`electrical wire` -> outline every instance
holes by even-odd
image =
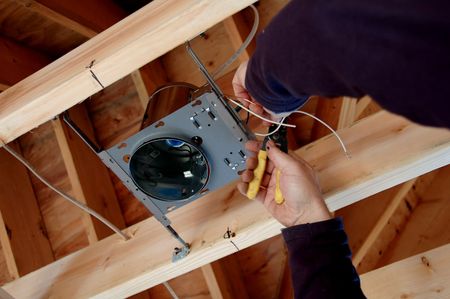
[[[295,128],[296,126],[294,125],[281,123],[276,121],[271,120],[260,115],[254,112],[237,102],[232,99],[228,96],[225,97],[225,98],[246,111],[258,118],[267,122],[278,125],[288,127]]]
[[[124,233],[117,227],[108,220],[98,213],[83,203],[70,196],[54,186],[46,179],[38,173],[32,165],[13,149],[6,144],[0,141],[0,147],[2,147],[14,157],[22,164],[32,173],[43,183],[49,188],[58,194],[71,203],[89,214],[97,219],[123,238],[124,240],[128,240],[129,236]]]
[[[325,122],[323,121],[319,118],[307,112],[298,110],[300,111],[295,111],[291,113],[297,113],[301,114],[306,115],[314,119],[319,122],[330,130],[338,140],[347,158],[350,159],[351,157],[350,153],[347,149],[343,141],[337,132]]]
[[[299,110],[298,111],[294,111],[291,113],[298,113],[306,115],[314,119],[319,122],[330,130],[332,133],[338,140],[347,158],[351,158],[350,152],[347,149],[343,141],[337,132],[326,123],[317,117],[309,113]],[[226,95],[226,98],[235,104],[238,105],[245,110],[255,116],[259,118],[267,121],[266,118],[263,117],[257,114],[236,102],[236,101],[232,100],[229,95]],[[280,125],[279,126],[273,133],[274,133],[279,130],[281,126],[292,127],[297,127],[294,125],[283,124],[284,118],[283,118],[281,122],[282,123],[278,123],[273,121],[268,121],[270,122],[276,124]],[[269,136],[272,134],[268,134],[254,133],[255,135],[265,137],[265,136]],[[249,103],[255,103],[245,98],[239,97],[239,99],[241,99]]]
[[[172,288],[169,284],[168,282],[163,282],[163,284],[166,288],[172,297],[174,299],[179,299],[179,298]]]
[[[270,136],[273,134],[274,134],[281,128],[281,124],[283,123],[286,118],[287,117],[283,117],[280,121],[280,124],[278,126],[273,132],[264,134],[265,133],[253,133],[257,136],[265,137]]]
[[[242,53],[248,46],[256,34],[259,24],[259,15],[258,11],[254,5],[250,5],[250,8],[253,10],[254,14],[254,20],[252,28],[246,39],[236,52],[223,64],[212,74],[212,78],[216,78],[224,72]]]

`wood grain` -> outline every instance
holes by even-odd
[[[171,213],[172,224],[191,244],[192,251],[186,258],[174,264],[170,260],[170,251],[177,243],[154,218],[147,219],[127,229],[132,238],[125,242],[117,236],[112,236],[45,267],[7,285],[5,289],[14,295],[23,298],[40,298],[49,296],[80,297],[125,297],[192,270],[236,251],[235,247],[222,237],[227,226],[237,233],[233,240],[240,250],[280,233],[281,225],[268,215],[264,208],[256,202],[245,200],[231,184]],[[352,160],[347,160],[334,139],[326,137],[295,152],[312,164],[318,172],[328,207],[332,211],[439,167],[450,163],[450,132],[442,129],[432,129],[413,124],[400,117],[384,112],[380,112],[359,122],[340,132],[352,152]]]
[[[43,69],[0,94],[0,137],[5,143],[12,140],[92,95],[102,88],[91,75],[90,70],[86,68],[94,61],[92,69],[104,86],[108,86],[114,82],[191,38],[253,2],[253,0],[240,1],[234,0],[224,2],[220,0],[209,1],[185,0],[187,1],[161,0],[152,2],[137,12],[98,35]]]
[[[412,298],[416,299],[443,298],[450,298],[450,288],[448,283],[450,280],[450,245],[448,244],[443,246],[417,255],[365,274],[361,276],[361,287],[367,298]]]
[[[54,260],[53,255],[39,208],[30,179],[28,172],[24,166],[3,149],[0,149],[0,207],[5,226],[8,233],[7,238],[9,239],[10,245],[19,274],[24,275],[48,264]],[[10,146],[20,153],[20,149],[14,144]],[[4,235],[1,240],[5,241]]]

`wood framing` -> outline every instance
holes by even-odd
[[[5,286],[6,291],[20,298],[66,297],[95,297],[99,298],[126,297],[192,270],[236,251],[235,246],[223,236],[228,227],[237,234],[232,240],[240,250],[280,233],[281,225],[267,214],[263,206],[258,203],[244,199],[232,184],[171,213],[174,227],[192,244],[192,251],[186,258],[176,263],[171,263],[170,250],[178,244],[154,218],[148,219],[126,229],[132,237],[128,242],[115,235],[107,238],[15,281]],[[422,127],[411,123],[403,118],[384,112],[379,112],[339,132],[352,153],[352,158],[347,160],[333,136],[328,136],[295,152],[309,162],[318,172],[328,206],[332,211],[450,163],[450,134],[448,130]]]
[[[109,220],[115,225],[120,228],[124,228],[125,224],[109,174],[107,169],[95,153],[82,141],[80,137],[61,120],[58,119],[53,122],[53,126],[58,143],[60,148],[75,197],[86,204]],[[83,213],[83,221],[87,233],[88,239],[91,244],[112,234],[111,230],[100,222],[86,213]],[[91,140],[95,140],[95,135],[86,110],[83,103],[70,109],[70,116]]]
[[[101,85],[107,86],[167,52],[187,40],[192,38],[222,20],[254,2],[256,0],[231,0],[227,1],[217,0],[188,0],[184,1],[166,0],[160,0],[152,2],[137,12],[111,27],[53,63],[0,94],[0,139],[6,142],[10,141],[39,125],[87,98],[102,89]],[[95,75],[99,82],[92,76],[91,70]]]
[[[14,269],[14,262],[20,275],[24,275],[42,267],[54,261],[52,250],[45,229],[42,218],[29,175],[27,169],[18,161],[3,149],[0,149],[0,208],[4,224],[7,234],[0,237],[3,248],[10,249],[13,255],[9,255],[9,250],[6,253],[8,270]],[[14,143],[10,145],[17,151],[20,152],[19,147]],[[13,258],[13,261],[7,261],[9,259]],[[9,246],[5,243],[10,242]]]
[[[450,243],[443,246],[417,255],[365,274],[361,276],[361,286],[367,298],[450,298],[450,290],[448,282],[450,281]]]
[[[16,0],[17,3],[19,3],[29,10],[51,20],[55,22],[88,38],[91,38],[97,34],[97,32],[65,16],[58,13],[36,1],[32,0]]]
[[[385,209],[361,246],[354,254],[353,262],[359,274],[364,273],[374,269],[384,253],[395,238],[402,230],[416,207],[420,202],[421,197],[431,184],[435,176],[437,171],[433,171],[422,176],[409,181],[403,184],[392,199],[389,204]]]

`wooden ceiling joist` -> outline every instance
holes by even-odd
[[[102,215],[119,228],[124,228],[125,224],[115,192],[107,169],[98,157],[84,142],[78,135],[61,120],[59,119],[53,121],[53,126],[55,133],[73,190],[75,197],[82,202]],[[106,237],[113,233],[110,229],[88,214],[83,212],[83,220],[90,244]],[[91,140],[95,140],[95,135],[87,111],[82,103],[70,109],[70,113],[71,117],[87,135]]]
[[[22,5],[29,10],[55,22],[88,38],[91,38],[97,34],[97,32],[59,13],[36,1],[32,0],[16,0],[16,2]]]
[[[152,2],[137,12],[108,29],[67,54],[53,63],[0,94],[0,139],[7,143],[87,98],[102,89],[101,85],[107,86],[162,55],[187,40],[192,38],[222,20],[254,2],[256,0],[205,1],[190,0],[188,1],[162,0]],[[101,84],[93,78],[91,71],[95,73]]]
[[[6,252],[5,256],[12,260],[6,262],[8,269],[13,269],[15,263],[19,275],[24,275],[48,264],[54,261],[52,249],[45,231],[41,214],[27,169],[8,153],[4,149],[0,149],[0,208],[2,215],[5,231],[0,228],[0,239],[2,247]],[[15,143],[10,145],[17,151],[20,152],[20,148]],[[11,250],[13,256],[9,255]],[[15,274],[13,277],[18,278]]]
[[[436,175],[436,171],[434,171],[409,181],[403,184],[379,218],[377,222],[359,249],[354,253],[353,262],[359,274],[367,272],[375,268],[378,262],[393,240],[400,232],[403,228],[419,202],[420,198],[430,185]]]
[[[246,200],[236,192],[236,187],[232,184],[171,213],[174,227],[192,244],[192,252],[184,259],[176,263],[171,263],[170,250],[178,244],[154,218],[147,219],[127,229],[132,238],[125,242],[117,236],[111,236],[13,282],[5,286],[6,291],[20,298],[38,298],[52,296],[95,297],[104,298],[129,296],[237,251],[235,246],[223,236],[228,226],[236,235],[232,240],[239,250],[280,233],[281,225],[267,214],[259,203]],[[450,163],[450,134],[447,130],[422,127],[411,123],[403,118],[384,112],[379,112],[340,132],[353,156],[349,161],[343,154],[336,140],[330,136],[299,149],[296,153],[308,161],[318,172],[328,206],[332,211],[442,166]]]
[[[450,290],[448,283],[450,280],[450,244],[437,248],[411,257],[365,274],[361,276],[361,286],[367,298],[449,298],[450,294]]]

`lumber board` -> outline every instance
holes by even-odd
[[[9,239],[8,232],[5,225],[1,211],[0,212],[0,285],[3,285],[5,283],[18,278],[19,274],[11,246],[11,243]]]
[[[5,226],[8,232],[7,236],[1,236],[3,248],[7,249],[5,237],[9,240],[12,253],[20,275],[25,275],[54,261],[53,254],[35,195],[27,169],[18,161],[3,149],[0,149],[0,208]],[[20,153],[20,148],[15,144],[10,145]],[[11,267],[12,261],[6,263]]]
[[[356,117],[356,109],[357,99],[349,97],[342,97],[341,107],[339,115],[339,121],[338,119],[337,129],[342,129],[351,125],[354,121]]]
[[[83,212],[51,190],[41,182],[34,176],[30,176],[35,194],[38,201],[45,226],[47,235],[50,241],[55,258],[58,259],[88,245],[87,236],[82,221]],[[23,156],[44,177],[53,185],[67,193],[72,194],[72,186],[69,180],[62,156],[51,123],[49,122],[19,138]]]
[[[126,17],[127,13],[117,4],[112,0],[97,0],[95,1],[87,0],[67,1],[53,0],[38,0],[39,3],[70,20],[79,24],[93,32],[96,33],[103,31],[116,23]],[[84,35],[88,38],[93,36]],[[24,2],[28,0],[20,0]]]
[[[4,91],[5,90],[10,87],[8,84],[6,84],[0,83],[0,92]]]
[[[72,187],[75,198],[82,202],[102,215],[119,228],[124,228],[125,225],[121,211],[107,168],[98,157],[81,139],[81,138],[60,119],[57,119],[52,122],[55,133]],[[112,231],[102,223],[87,213],[83,212],[82,216],[89,242],[92,243],[111,235]],[[73,120],[91,140],[95,140],[95,135],[85,107],[81,104],[70,109],[70,115]]]
[[[36,13],[56,23],[57,23],[66,28],[74,31],[88,38],[95,36],[97,32],[71,19],[70,19],[63,15],[43,5],[37,1],[31,0],[16,0],[16,2],[32,12]]]
[[[0,65],[2,66],[0,70],[0,90],[5,90],[14,84],[25,78],[31,74],[39,70],[51,62],[51,59],[41,53],[26,47],[6,38],[0,36]]]
[[[187,257],[175,263],[171,262],[170,251],[177,243],[154,218],[147,219],[127,229],[132,238],[125,242],[118,235],[111,236],[45,267],[6,285],[5,289],[13,295],[22,298],[65,297],[89,297],[104,298],[128,296],[173,278],[237,251],[231,240],[222,238],[228,227],[237,234],[232,240],[238,248],[242,249],[279,234],[282,226],[267,213],[261,204],[244,199],[237,191],[233,183],[169,214],[174,226],[191,245],[192,251]],[[448,130],[423,127],[409,122],[405,119],[383,111],[369,117],[339,132],[353,154],[349,161],[342,153],[337,141],[327,136],[294,152],[309,162],[317,170],[328,208],[332,211],[430,171],[448,164],[450,160],[450,134]]]
[[[0,139],[5,142],[9,142],[35,127],[39,125],[87,98],[102,89],[101,85],[94,79],[90,71],[94,72],[103,86],[107,86],[162,55],[185,41],[194,37],[225,18],[254,2],[254,0],[207,1],[189,0],[183,1],[167,0],[152,1],[151,3],[88,41],[51,64],[13,86],[0,94]],[[91,69],[86,68],[92,65]]]
[[[385,209],[359,249],[354,255],[353,261],[358,273],[364,273],[374,269],[381,258],[397,235],[400,235],[416,206],[420,203],[420,199],[424,193],[428,188],[439,170],[436,170],[402,184],[400,188]]]
[[[365,274],[361,276],[361,287],[367,298],[413,298],[417,299],[442,298],[450,298],[450,288],[448,283],[450,280],[450,243],[443,246],[417,255]]]
[[[450,181],[450,165],[439,169],[435,177],[427,189],[421,193],[419,203],[412,213],[405,227],[392,243],[376,266],[380,267],[392,263],[413,255],[450,243],[450,195],[449,191]]]
[[[234,254],[237,258],[243,276],[243,280],[246,287],[248,298],[269,299],[277,298],[278,291],[282,276],[284,262],[287,258],[284,246],[284,241],[281,235],[276,236],[265,240],[238,252]]]
[[[236,298],[245,299],[249,298],[243,279],[243,276],[237,259],[234,255],[230,255],[219,260],[201,267],[202,272],[212,299],[232,299]]]
[[[84,36],[61,25],[41,15],[26,8],[15,0],[2,0],[0,3],[0,19],[2,35],[10,38],[33,49],[38,50],[52,57],[59,57],[76,47],[87,40]],[[68,1],[59,1],[63,3]]]

